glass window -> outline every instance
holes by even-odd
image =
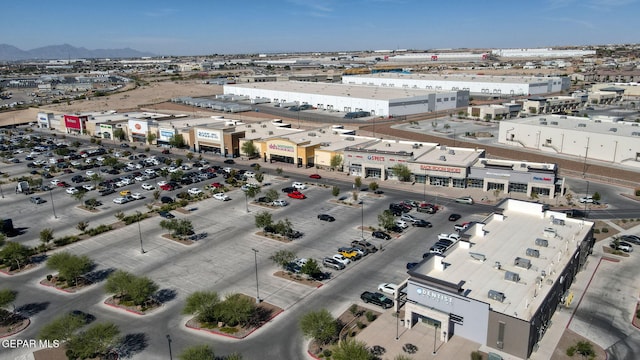
[[[470,178],[468,179],[467,180],[467,187],[472,188],[483,188],[484,186],[484,180],[482,179],[476,179]]]
[[[465,188],[466,180],[467,179],[452,179],[453,185],[453,187],[460,188]]]

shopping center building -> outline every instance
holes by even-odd
[[[409,277],[399,301],[404,302],[404,327],[411,328],[418,326],[435,327],[441,341],[447,342],[452,336],[460,336],[488,347],[493,352],[512,358],[528,359],[535,351],[550,324],[550,319],[558,308],[574,301],[570,288],[577,274],[583,267],[593,247],[593,222],[569,218],[563,213],[544,211],[543,204],[507,199],[498,205],[498,210],[461,233],[461,239],[441,255],[431,254],[408,272]]]

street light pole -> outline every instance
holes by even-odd
[[[424,171],[423,194],[423,202],[427,203],[426,202],[426,185],[427,179],[426,168]]]
[[[245,193],[245,198],[246,212],[249,213],[248,202],[248,195],[246,190]]]
[[[364,202],[363,200],[359,200],[361,201],[361,237],[363,241],[364,239]]]
[[[436,355],[436,350],[437,332],[438,326],[436,322],[434,325],[434,340],[433,355]]]
[[[172,342],[171,338],[169,334],[168,335],[167,333],[166,338],[168,342],[169,352],[170,360],[172,360],[172,353],[171,342]]]
[[[257,261],[257,256],[258,250],[251,248],[251,249],[254,253],[255,272],[256,280],[256,303],[260,303],[261,301],[259,294],[258,272]]]
[[[588,218],[587,210],[588,206],[588,202],[586,201],[585,201],[584,218]],[[587,186],[586,189],[586,197],[589,197],[589,181],[586,181]]]
[[[399,340],[399,310],[396,310],[396,337],[395,339],[396,341]]]
[[[52,206],[53,214],[55,219],[56,218],[57,220],[57,215],[56,215],[54,203],[52,193],[52,189],[49,189],[51,202]]]
[[[137,217],[138,228],[139,232],[140,250],[141,254],[144,254],[145,252],[144,248],[143,250],[143,245],[141,227],[140,223],[141,221],[141,214],[138,210],[136,213]]]

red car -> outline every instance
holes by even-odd
[[[165,191],[169,191],[173,190],[172,186],[169,184],[164,184],[160,186],[160,189]]]
[[[60,183],[59,181],[56,185],[56,186],[61,187],[67,187],[69,186],[66,182],[62,181]]]
[[[211,186],[215,188],[221,188],[224,186],[221,183],[217,182],[214,183],[213,182]]]
[[[170,154],[170,151],[168,149],[164,149],[163,151],[162,149],[162,154]]]
[[[317,174],[311,174],[309,177],[313,179],[320,179],[322,178],[321,175]]]
[[[296,191],[291,192],[287,194],[288,196],[288,197],[296,199],[305,199],[306,197],[304,194],[296,190]]]

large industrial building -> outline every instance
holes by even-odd
[[[534,352],[550,324],[551,317],[561,304],[569,305],[573,299],[570,288],[577,274],[583,267],[593,247],[593,222],[568,218],[563,213],[544,211],[542,204],[508,199],[499,204],[496,212],[461,233],[461,239],[441,255],[431,254],[407,273],[404,327],[424,326],[435,327],[441,341],[447,342],[452,336],[459,336],[481,344],[489,351],[511,358],[528,359]]]
[[[522,119],[502,120],[499,125],[499,143],[506,145],[549,153],[556,155],[569,155],[584,159],[598,160],[616,164],[640,168],[640,123],[623,121],[619,118],[608,118],[604,117],[590,118],[559,115],[540,115]]]
[[[264,83],[236,84],[224,86],[224,95],[244,96],[250,99],[267,99],[273,104],[286,103],[308,104],[316,108],[328,111],[347,112],[364,111],[369,112],[372,116],[391,117],[448,110],[469,106],[469,92],[461,89],[457,90],[436,91],[423,88],[419,89],[405,88],[401,86],[390,87],[301,82],[266,82]]]
[[[575,57],[596,56],[596,50],[561,49],[543,48],[518,48],[516,49],[496,49],[491,51],[492,55],[502,58],[564,58]]]
[[[376,74],[342,76],[343,84],[378,86],[386,88],[423,89],[434,91],[455,91],[464,90],[469,91],[470,95],[493,96],[520,96],[541,95],[560,92],[570,89],[570,78],[562,76],[543,77],[533,76],[510,76],[463,74],[449,74],[445,75],[431,74],[376,73]]]

